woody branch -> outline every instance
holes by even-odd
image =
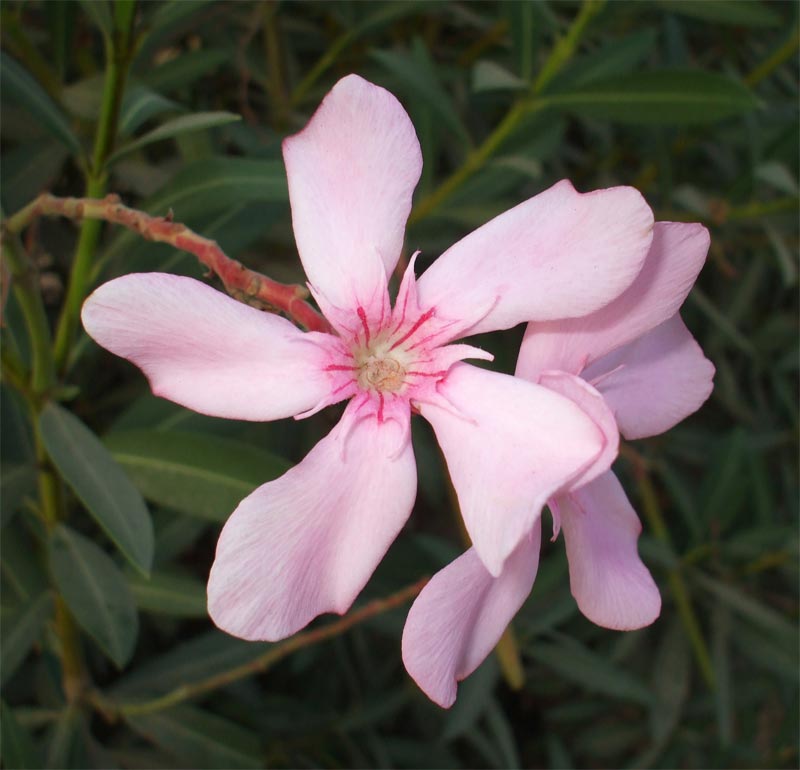
[[[169,244],[176,248],[192,254],[221,280],[227,291],[235,298],[266,309],[281,312],[309,331],[328,331],[329,327],[324,318],[306,302],[308,291],[305,287],[295,284],[283,284],[248,268],[226,255],[215,241],[202,237],[181,223],[172,221],[171,213],[165,217],[155,217],[123,205],[118,195],[110,194],[101,199],[67,197],[60,198],[44,192],[36,199],[4,222],[2,228],[4,236],[18,234],[37,218],[44,216],[62,216],[73,220],[94,219],[118,224],[136,232],[147,240]]]

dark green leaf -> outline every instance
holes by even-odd
[[[474,66],[472,77],[472,90],[477,93],[483,91],[512,90],[523,90],[529,87],[528,83],[499,64],[490,60],[481,60]]]
[[[107,435],[105,442],[115,459],[127,472],[146,498],[185,514],[217,521],[224,521],[243,498],[260,485],[281,475],[290,466],[285,460],[243,443],[202,434],[143,430],[133,430]]]
[[[44,90],[22,66],[4,53],[0,53],[0,85],[4,99],[7,98],[26,108],[34,119],[59,140],[75,155],[80,155],[82,151],[79,141],[72,131],[65,116]]]
[[[240,116],[229,112],[219,111],[217,112],[206,112],[184,115],[171,119],[144,135],[125,145],[118,150],[108,159],[107,164],[111,166],[123,157],[153,143],[191,132],[205,130],[241,120]]]
[[[78,762],[80,755],[85,753],[83,743],[85,727],[81,710],[75,704],[64,709],[49,732],[45,767],[60,770],[64,768],[77,768],[86,766],[86,759],[84,755],[82,762]]]
[[[263,766],[258,736],[223,718],[194,707],[180,706],[154,713],[127,717],[128,723],[134,730],[172,755],[185,766],[200,768],[259,768]]]
[[[753,27],[773,27],[781,24],[781,17],[766,3],[761,0],[659,0],[659,5],[664,9],[687,16],[719,24],[739,25]]]
[[[130,575],[129,584],[137,607],[141,610],[173,617],[194,618],[206,617],[206,591],[205,584],[193,578],[161,572],[154,572],[147,578],[137,575]]]
[[[152,524],[148,510],[140,494],[97,437],[74,415],[54,403],[49,403],[40,415],[40,429],[43,442],[49,455],[64,478],[84,504],[89,512],[132,564],[145,573],[151,568],[154,547]]]
[[[217,630],[213,630],[179,644],[163,655],[150,659],[143,665],[129,673],[114,685],[113,695],[126,701],[166,692],[181,685],[193,683],[226,670],[251,662],[269,650],[270,644],[248,642],[232,637]]]
[[[724,76],[699,70],[695,72],[685,71],[651,71],[595,81],[583,88],[549,95],[543,99],[545,104],[583,116],[634,124],[680,125],[713,122],[752,111],[759,106],[758,100],[743,84]]]
[[[140,84],[127,87],[120,111],[119,130],[120,136],[127,136],[131,134],[149,119],[167,112],[181,112],[185,109],[176,102]]]
[[[2,757],[3,767],[7,770],[35,770],[41,767],[41,760],[38,756],[31,736],[19,723],[14,713],[4,701],[0,701],[0,735],[2,739]]]
[[[613,697],[629,700],[649,706],[654,703],[654,697],[650,690],[631,673],[615,664],[602,655],[588,649],[576,642],[553,644],[538,642],[530,648],[529,653],[532,657],[588,691],[600,692]]]
[[[113,26],[111,11],[108,0],[80,0],[81,8],[105,37],[110,38]]]
[[[459,117],[450,97],[439,81],[438,73],[425,46],[419,38],[414,38],[412,50],[408,53],[380,50],[373,51],[373,57],[402,83],[408,93],[423,101],[464,145],[468,146],[471,142],[469,135]]]
[[[79,625],[94,639],[119,668],[123,667],[132,656],[138,632],[138,619],[132,595],[124,576],[112,559],[89,539],[60,524],[51,535],[49,545],[50,564],[58,588]]]
[[[15,612],[9,617],[4,617],[0,632],[0,639],[2,643],[0,651],[0,680],[4,683],[10,678],[24,660],[33,645],[41,639],[46,622],[51,618],[53,610],[52,598],[49,592],[41,595],[35,600],[23,605],[22,609]]]
[[[150,70],[141,79],[152,89],[159,92],[167,92],[190,85],[200,78],[217,70],[225,63],[231,61],[233,57],[230,51],[222,49],[209,49],[184,53],[168,62]]]

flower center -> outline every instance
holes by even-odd
[[[361,355],[356,357],[356,363],[358,367],[358,383],[361,388],[368,390],[396,392],[401,389],[405,382],[406,369],[397,358],[387,354],[367,350]]]

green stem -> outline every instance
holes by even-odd
[[[688,637],[701,674],[709,689],[715,690],[715,675],[709,652],[686,585],[681,571],[679,567],[668,570],[669,586],[684,629]],[[643,512],[654,535],[672,550],[672,544],[652,480],[643,465],[639,464],[637,468],[637,479],[643,507]]]
[[[107,184],[106,161],[113,149],[116,138],[118,120],[128,69],[133,51],[132,38],[135,4],[129,0],[119,0],[115,6],[115,29],[113,39],[106,39],[106,73],[100,113],[91,164],[87,174],[86,197],[99,198],[105,194]],[[82,224],[65,300],[57,330],[54,352],[56,367],[60,373],[66,368],[77,326],[80,312],[88,287],[101,226],[99,221],[87,220]]]
[[[603,7],[605,0],[585,0],[566,34],[556,43],[529,92],[514,102],[506,115],[484,142],[469,154],[462,166],[415,206],[409,218],[409,224],[419,221],[435,210],[469,179],[472,175],[482,168],[525,118],[548,106],[548,100],[539,97],[541,93],[574,54],[589,23]]]

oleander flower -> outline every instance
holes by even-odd
[[[709,244],[708,232],[700,224],[656,223],[652,246],[642,272],[620,297],[601,310],[577,319],[529,323],[517,363],[517,375],[566,396],[582,407],[607,434],[605,453],[616,454],[615,425],[628,440],[662,433],[698,409],[711,394],[714,369],[677,314],[704,262]],[[497,575],[490,572],[479,557],[477,543],[432,578],[410,609],[403,636],[403,658],[408,671],[430,698],[445,708],[456,699],[457,684],[475,670],[496,645],[506,627],[530,593],[537,572],[541,539],[541,522],[539,518]],[[619,481],[611,470],[578,476],[548,502],[553,519],[553,540],[563,530],[568,559],[571,591],[582,613],[595,624],[617,630],[632,630],[651,624],[660,613],[661,601],[657,586],[636,552],[641,525]],[[594,469],[603,468],[602,458],[598,458]]]
[[[323,407],[350,399],[339,422],[298,465],[245,498],[229,518],[220,536],[208,586],[208,611],[219,628],[246,639],[278,640],[294,633],[323,612],[345,613],[410,515],[416,492],[416,471],[409,428],[412,411],[430,421],[449,465],[467,525],[476,545],[497,571],[534,523],[545,500],[606,453],[607,438],[594,420],[571,400],[543,385],[464,364],[466,358],[491,359],[486,352],[453,340],[526,322],[582,316],[607,304],[628,287],[640,271],[652,240],[652,213],[637,191],[623,187],[579,195],[566,180],[499,216],[452,246],[416,281],[412,257],[391,308],[387,285],[401,254],[405,226],[422,163],[419,143],[407,114],[390,92],[351,75],[334,86],[304,130],[283,142],[294,233],[311,290],[332,332],[302,332],[287,320],[249,307],[191,278],[156,273],[127,275],[99,287],[83,306],[84,328],[100,345],[140,366],[156,394],[208,415],[258,421],[311,415]]]

